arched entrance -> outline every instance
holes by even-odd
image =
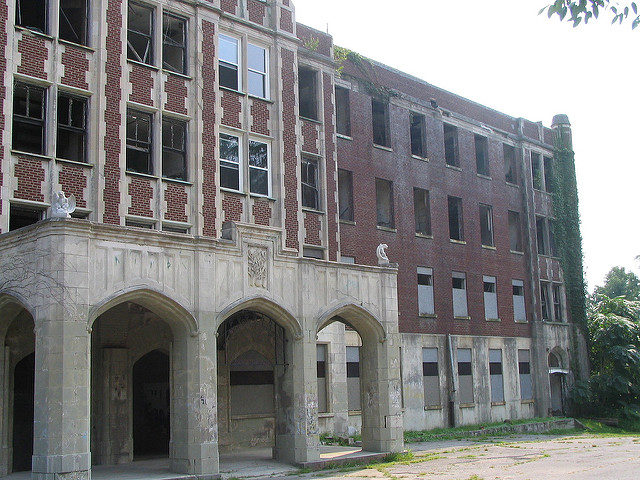
[[[568,372],[563,366],[561,354],[555,351],[549,353],[548,359],[549,371],[551,405],[550,410],[551,415],[558,416],[563,415],[565,402],[564,399],[565,377]]]
[[[14,371],[13,406],[13,459],[12,463],[14,472],[31,470],[31,463],[33,451],[34,415],[34,388],[35,366],[35,353],[31,353],[16,364]]]

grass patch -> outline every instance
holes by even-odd
[[[577,419],[585,428],[588,433],[607,436],[640,436],[640,424],[636,424],[628,423],[618,427],[607,425],[594,419]]]

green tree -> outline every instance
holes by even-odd
[[[623,267],[614,267],[606,274],[604,286],[600,286],[596,287],[594,294],[596,301],[605,296],[611,298],[624,297],[628,300],[640,300],[640,280],[634,272],[628,271]]]
[[[549,18],[555,15],[561,20],[565,20],[572,23],[575,28],[582,23],[587,24],[590,20],[599,18],[602,12],[607,12],[611,19],[612,24],[617,23],[621,24],[631,18],[631,26],[634,30],[640,23],[640,16],[638,13],[638,7],[635,1],[629,2],[620,2],[613,0],[555,0],[552,4],[545,6],[540,12],[540,14],[546,10]]]

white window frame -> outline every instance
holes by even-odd
[[[220,178],[220,187],[226,189],[233,191],[242,192],[244,191],[243,152],[243,145],[242,136],[237,134],[229,133],[225,131],[220,131],[218,141],[220,143],[222,134],[224,135],[238,139],[238,161],[237,163],[238,167],[239,183],[238,190],[228,187],[222,186],[221,181],[221,170],[223,162],[229,164],[236,163],[222,158],[219,151],[219,169],[218,167]]]
[[[242,64],[243,66],[242,47],[242,39],[229,34],[223,33],[218,33],[218,52],[221,52],[220,44],[220,40],[224,38],[232,40],[236,42],[237,60],[237,65],[225,59],[222,59],[218,53],[218,70],[217,74],[219,77],[219,63],[222,62],[237,67],[237,72],[238,86],[237,91],[242,92],[243,84],[243,77],[242,70],[243,72]],[[230,88],[223,85],[220,86],[223,88]]]
[[[468,318],[469,314],[468,313],[467,285],[466,273],[461,272],[452,272],[452,278],[458,278],[463,280],[464,284],[464,288],[462,289],[452,288],[452,298],[453,314],[454,318]],[[456,294],[457,289],[465,293]],[[461,310],[455,309],[457,304]]]
[[[512,292],[513,304],[514,322],[527,322],[526,311],[526,307],[524,291],[524,281],[520,280],[512,280]],[[520,287],[522,290],[522,295],[517,295],[513,294],[513,287]],[[521,313],[521,315],[518,314]]]
[[[271,196],[272,188],[272,182],[271,167],[272,163],[271,154],[271,143],[262,139],[254,137],[249,137],[248,142],[246,164],[249,172],[247,172],[249,181],[247,183],[249,192],[252,196],[269,197]],[[250,142],[259,143],[265,145],[267,150],[267,167],[265,168],[251,165],[250,152]],[[267,193],[265,194],[252,192],[250,183],[251,175],[251,169],[261,170],[267,172]]]
[[[489,276],[483,275],[483,294],[484,304],[485,320],[499,320],[498,310],[497,291],[497,278],[493,276]],[[494,287],[494,292],[488,292],[484,291],[484,283],[492,283]]]
[[[248,91],[247,93],[252,96],[269,100],[270,96],[269,65],[270,56],[269,55],[269,48],[261,46],[256,43],[248,42],[247,45],[247,90],[249,90],[249,73],[252,72],[263,76],[264,80],[264,95],[258,95],[254,93]],[[253,46],[260,49],[264,52],[265,71],[263,72],[253,69],[249,65],[249,48]]]
[[[431,281],[430,285],[425,285],[418,283],[418,312],[420,316],[433,316],[435,313],[434,294],[433,285],[433,269],[428,267],[423,267],[417,266],[417,275],[427,275],[430,277]]]

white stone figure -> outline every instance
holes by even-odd
[[[380,265],[389,265],[390,263],[385,250],[388,248],[388,244],[380,244],[377,248],[376,252],[378,259],[379,266]]]
[[[52,218],[70,218],[72,213],[76,210],[76,200],[73,194],[67,198],[64,193],[64,192],[60,191],[54,193],[53,198],[52,207],[51,205]]]

